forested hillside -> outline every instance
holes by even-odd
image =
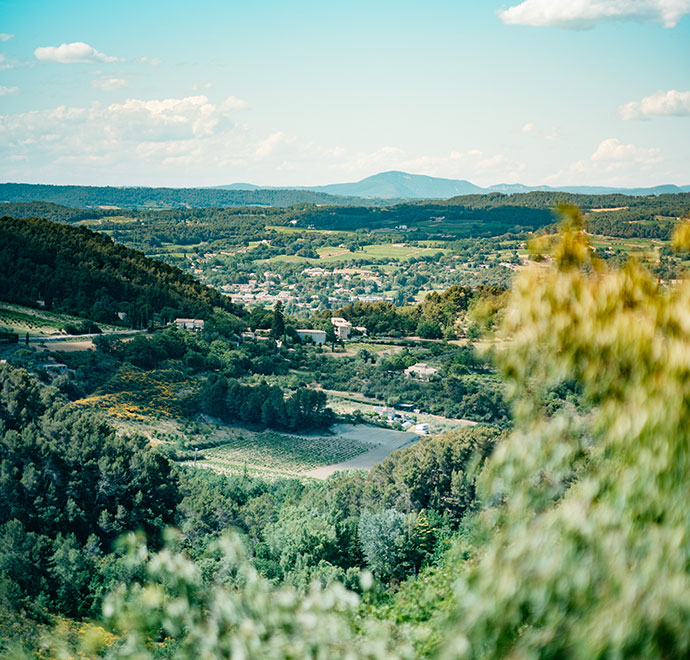
[[[690,212],[690,193],[685,193],[640,197],[618,194],[596,195],[536,191],[509,195],[498,193],[468,195],[456,197],[444,201],[411,203],[382,208],[307,208],[299,219],[298,225],[328,229],[393,228],[402,226],[435,237],[497,236],[506,233],[535,229],[556,222],[552,209],[562,203],[578,205],[586,212],[592,210],[608,210],[616,220],[626,224],[630,219],[653,221],[659,216],[675,219]],[[613,215],[618,211],[626,211],[624,215]],[[597,214],[593,214],[595,223]]]
[[[128,209],[147,208],[180,208],[222,206],[271,206],[284,207],[302,203],[321,204],[357,205],[380,204],[380,200],[366,200],[356,197],[343,197],[304,190],[263,189],[259,190],[228,190],[209,188],[168,188],[37,185],[18,183],[0,183],[0,201],[5,202],[29,202],[38,201],[82,208],[108,206]]]
[[[126,312],[126,324],[143,328],[158,314],[169,319],[179,315],[202,316],[210,314],[214,307],[237,312],[241,311],[214,289],[203,285],[177,268],[148,258],[140,253],[115,243],[108,237],[83,228],[72,227],[37,219],[16,219],[5,217],[0,220],[0,276],[3,286],[0,296],[6,301],[35,306],[37,300],[42,299],[48,309],[110,323],[121,323],[117,312]]]
[[[38,619],[55,614],[77,617],[98,615],[105,595],[122,581],[133,585],[144,580],[144,571],[114,541],[122,532],[145,531],[151,551],[160,546],[164,526],[174,524],[181,530],[177,542],[204,567],[210,581],[226,569],[214,542],[231,527],[240,532],[251,553],[252,565],[265,577],[306,590],[313,580],[325,585],[339,580],[359,590],[359,569],[369,568],[383,587],[411,576],[445,550],[452,533],[476,507],[475,481],[484,461],[491,453],[499,434],[491,428],[469,429],[421,442],[388,458],[370,473],[341,474],[327,483],[290,480],[267,481],[240,475],[217,475],[171,464],[141,438],[119,435],[98,416],[69,405],[54,388],[43,385],[25,371],[0,364],[0,621],[0,637],[10,633],[12,615]]]

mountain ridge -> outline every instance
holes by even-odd
[[[286,186],[278,187],[264,186],[248,183],[235,183],[224,186],[216,186],[215,189],[232,190],[300,190],[352,197],[387,199],[445,199],[459,195],[499,193],[510,194],[537,191],[562,192],[585,194],[624,194],[636,196],[653,195],[668,193],[690,192],[690,185],[680,186],[673,184],[664,184],[648,187],[578,186],[529,186],[519,183],[509,184],[505,183],[482,187],[463,179],[452,179],[413,174],[396,170],[392,170],[372,175],[359,181],[312,186]]]

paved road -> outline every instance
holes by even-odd
[[[377,445],[370,450],[344,462],[316,468],[306,471],[302,475],[320,479],[324,479],[337,471],[352,469],[360,469],[369,470],[396,450],[416,442],[420,438],[417,434],[410,432],[405,432],[364,425],[344,425],[337,425],[334,429],[340,436],[360,441],[365,441]]]

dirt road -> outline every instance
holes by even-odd
[[[335,426],[333,430],[342,437],[348,437],[358,441],[365,441],[377,445],[370,450],[344,462],[315,468],[302,473],[302,475],[319,479],[324,479],[337,471],[356,469],[368,470],[388,456],[394,451],[415,442],[420,438],[416,433],[396,431],[383,428],[364,425],[351,425],[343,424]]]

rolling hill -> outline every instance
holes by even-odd
[[[157,315],[169,319],[178,316],[193,316],[204,318],[218,308],[241,314],[242,310],[213,288],[204,285],[178,268],[147,257],[141,253],[114,242],[108,236],[83,228],[37,219],[18,219],[3,217],[0,221],[0,281],[4,284],[0,293],[1,300],[35,307],[40,298],[47,309],[62,313],[80,316],[99,322],[145,327]],[[124,320],[119,317],[118,312],[126,313]]]

